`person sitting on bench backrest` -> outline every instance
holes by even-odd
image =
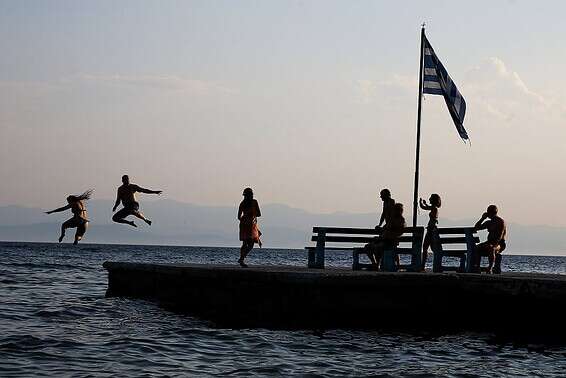
[[[382,189],[380,192],[380,197],[383,202],[382,213],[380,217],[379,223],[377,227],[381,227],[384,223],[388,224],[392,216],[394,210],[393,208],[395,204],[395,200],[391,198],[391,193],[389,189]]]
[[[389,189],[385,188],[380,191],[380,197],[383,203],[382,208],[382,212],[380,216],[378,225],[374,228],[380,229],[384,223],[386,226],[390,221],[394,210],[395,200],[391,198],[391,193]],[[378,239],[376,237],[376,241],[369,243],[364,246],[364,251],[368,256],[373,266],[373,269],[378,270],[379,265],[377,263],[375,259],[374,246]]]
[[[506,227],[505,222],[502,218],[498,216],[498,208],[494,205],[490,205],[480,219],[474,226],[475,230],[482,230],[487,229],[488,233],[487,241],[477,245],[474,250],[472,262],[472,272],[480,272],[480,268],[481,256],[488,256],[489,261],[488,272],[490,275],[494,270],[494,262],[497,262],[495,272],[499,274],[501,270],[500,266],[501,260],[500,253],[505,249],[506,245],[505,239],[506,235]],[[486,221],[487,217],[490,219]]]

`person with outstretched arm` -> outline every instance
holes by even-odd
[[[91,188],[80,195],[69,195],[67,198],[67,205],[50,211],[47,211],[46,214],[50,214],[64,211],[70,209],[73,215],[73,217],[64,222],[61,227],[61,234],[58,240],[60,243],[64,238],[66,229],[71,228],[77,228],[75,235],[74,242],[75,246],[82,238],[86,232],[89,220],[88,221],[86,208],[84,201],[88,200],[91,198],[93,190]]]
[[[152,221],[146,218],[139,210],[139,204],[137,201],[135,193],[155,194],[159,195],[163,192],[160,190],[152,190],[143,188],[130,182],[128,175],[122,175],[122,185],[118,188],[116,201],[112,210],[114,213],[121,202],[125,206],[113,215],[112,220],[117,223],[127,224],[134,227],[138,226],[132,221],[125,220],[125,218],[132,215],[144,221],[149,225],[151,225]]]

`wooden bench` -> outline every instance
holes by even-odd
[[[370,264],[361,264],[359,261],[359,255],[363,253],[359,246],[375,241],[375,238],[380,235],[381,229],[370,228],[366,229],[359,228],[317,227],[313,227],[313,234],[311,241],[316,242],[316,247],[306,247],[308,254],[308,267],[313,268],[324,269],[325,263],[325,250],[353,250],[353,262],[352,266],[353,270],[358,270],[364,267],[370,266]],[[384,251],[382,266],[385,271],[393,271],[397,270],[395,263],[395,257],[400,254],[411,255],[411,263],[400,267],[409,271],[416,271],[420,269],[422,243],[424,235],[424,227],[407,227],[399,240],[401,245],[410,244],[410,247],[402,247],[398,246],[393,249]],[[348,246],[333,247],[333,246],[328,247],[326,243],[343,243]]]
[[[472,256],[475,246],[479,241],[478,237],[474,235],[476,232],[473,227],[455,227],[451,228],[437,228],[432,237],[431,244],[431,248],[433,252],[433,272],[455,271],[466,272],[470,270],[472,261]],[[459,266],[446,266],[442,264],[445,257],[455,257],[460,259]],[[459,245],[461,249],[444,249],[445,245]]]

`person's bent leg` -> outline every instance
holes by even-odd
[[[501,266],[502,258],[501,251],[495,255],[495,262],[493,270],[494,275],[495,274],[500,274],[501,272]]]
[[[63,223],[61,227],[61,233],[58,240],[59,242],[60,244],[64,238],[65,234],[66,226],[65,228],[65,223]]]
[[[61,226],[61,234],[58,240],[61,243],[65,235],[66,229],[76,227],[73,217],[63,223]]]
[[[373,267],[377,268],[377,264],[375,258],[374,244],[373,243],[369,243],[364,246],[364,251],[368,257]]]
[[[384,244],[381,242],[380,242],[376,244],[374,248],[374,255],[377,267],[378,270],[382,269],[382,265],[381,267],[383,257],[384,249]]]
[[[473,268],[472,272],[477,273],[481,273],[481,257],[484,256],[488,256],[489,258],[489,254],[491,249],[490,245],[486,242],[477,245],[474,250],[473,259]]]
[[[88,225],[88,222],[84,222],[83,224],[78,226],[75,235],[74,244],[76,245],[81,240],[85,233]]]
[[[140,211],[136,210],[137,211],[132,212],[132,216],[133,215],[138,218],[144,221],[149,225],[153,224],[152,223],[152,221],[146,218]]]
[[[117,223],[127,224],[134,227],[138,227],[137,226],[133,221],[129,221],[125,219],[128,216],[132,214],[131,212],[124,208],[117,212],[113,215],[112,220]]]
[[[487,273],[490,274],[493,272],[493,267],[495,260],[495,249],[492,248],[488,253],[488,259],[489,263]]]

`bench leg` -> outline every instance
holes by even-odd
[[[433,272],[439,273],[443,271],[442,266],[442,253],[439,251],[433,251]]]
[[[310,268],[315,268],[316,266],[315,254],[315,250],[313,249],[309,249],[307,250],[308,254],[308,262],[307,267]]]
[[[357,271],[355,270],[360,270],[359,260],[359,256],[360,252],[358,249],[354,248],[353,253],[353,257],[352,270]]]
[[[324,247],[322,248],[317,247],[315,250],[316,256],[316,264],[315,262],[316,268],[323,269],[324,269],[325,265],[325,251]]]
[[[466,272],[467,254],[466,255],[462,255],[460,258],[460,263],[459,272]]]
[[[501,266],[502,258],[501,254],[496,254],[494,267],[493,269],[493,273],[496,274],[500,274],[501,272]]]

